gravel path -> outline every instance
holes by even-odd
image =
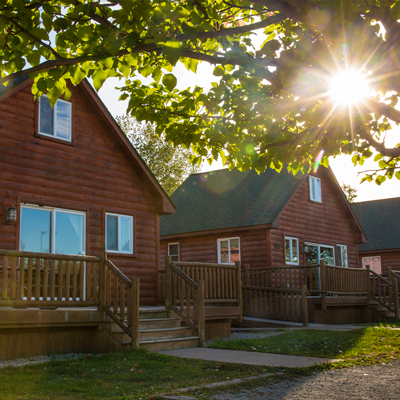
[[[250,332],[246,331],[236,332],[232,332],[231,336],[225,338],[217,339],[227,341],[237,339],[258,339],[281,334],[289,331],[293,329],[286,329],[284,330],[271,328],[273,329],[265,329],[261,331],[252,331]],[[208,340],[210,341],[206,341],[206,346],[208,346],[215,341],[213,340]]]
[[[68,354],[63,354],[47,356],[37,356],[26,358],[21,358],[8,361],[0,362],[0,368],[13,367],[19,367],[27,365],[39,364],[47,362],[54,360],[68,360],[78,358],[84,356],[88,356],[87,354],[77,353],[70,353]]]
[[[380,400],[400,400],[400,363],[397,362],[390,365],[378,365],[370,367],[360,367],[329,371],[321,373],[317,373],[310,377],[300,378],[297,380],[280,382],[266,387],[261,387],[250,390],[242,390],[237,393],[220,393],[212,397],[214,400],[244,400],[248,399],[257,400],[271,399],[276,400]]]

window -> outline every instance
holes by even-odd
[[[381,260],[379,256],[373,256],[369,257],[363,257],[362,260],[363,268],[367,268],[369,265],[370,269],[379,274],[381,274]]]
[[[337,245],[338,260],[337,265],[343,267],[348,267],[347,248],[345,245]]]
[[[71,113],[72,107],[71,103],[60,99],[57,101],[53,108],[51,106],[47,96],[41,96],[39,99],[39,134],[54,137],[62,140],[71,141]]]
[[[106,250],[108,251],[129,254],[133,254],[133,216],[128,216],[106,213]]]
[[[286,264],[299,264],[298,249],[298,240],[297,238],[285,237],[285,248],[286,260]]]
[[[313,176],[309,176],[309,182],[310,196],[310,200],[318,202],[322,202],[321,193],[321,179]]]
[[[179,243],[171,243],[169,244],[168,245],[168,256],[171,256],[172,261],[179,261]]]
[[[305,257],[305,261],[306,265],[314,265],[318,264],[323,260],[326,265],[330,265],[334,266],[335,262],[334,247],[328,245],[305,243],[304,249]]]
[[[25,251],[49,253],[77,255],[85,255],[85,213],[83,212],[52,208],[27,205],[23,205],[21,208],[20,250]]]
[[[234,264],[235,262],[240,260],[240,238],[227,238],[225,239],[218,239],[218,262],[224,264]]]

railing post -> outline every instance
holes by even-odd
[[[325,292],[326,290],[327,285],[326,284],[326,269],[324,260],[323,259],[320,263],[320,272],[321,288],[321,292]],[[321,309],[325,310],[327,309],[326,294],[327,293],[321,293]]]
[[[372,304],[371,303],[371,284],[370,271],[370,267],[368,264],[367,267],[366,271],[367,277],[367,289],[368,305]]]
[[[397,277],[394,277],[393,284],[394,303],[395,315],[396,320],[400,319],[399,318],[399,302],[398,285],[398,281]]]
[[[306,285],[302,285],[301,288],[301,301],[302,317],[303,325],[304,327],[308,327],[308,313],[307,294],[307,287]]]
[[[104,306],[105,308],[106,302],[105,300],[106,296],[106,290],[105,286],[106,282],[106,267],[105,262],[107,259],[107,254],[104,250],[100,253],[99,272],[99,280],[98,301],[99,301],[98,310],[101,311],[101,320],[105,320],[105,313],[103,309]]]
[[[387,275],[388,281],[393,283],[392,280],[392,275],[391,270],[393,269],[389,266],[388,265],[387,271]],[[394,293],[393,294],[393,289],[390,285],[388,288],[389,301],[389,305],[391,303]]]
[[[197,305],[197,317],[198,329],[199,343],[201,347],[203,347],[205,342],[205,310],[204,287],[204,280],[199,280],[197,283],[196,299]]]
[[[235,262],[236,267],[236,271],[237,295],[237,299],[238,305],[240,308],[240,313],[238,318],[238,322],[241,323],[243,320],[243,311],[242,292],[242,288],[241,269],[241,264],[240,260]]]
[[[172,302],[172,285],[171,272],[170,265],[172,261],[172,257],[168,256],[166,257],[165,258],[165,306],[168,311],[168,317],[171,318],[172,316],[172,312],[171,308]]]
[[[139,316],[140,294],[140,280],[141,279],[137,278],[132,279],[130,291],[131,293],[130,298],[130,302],[128,312],[130,313],[131,329],[131,349],[135,349],[139,348]]]
[[[250,286],[250,265],[248,264],[244,264],[245,270],[245,285]],[[250,304],[250,294],[249,290],[246,290],[245,302],[246,312],[248,311]],[[243,310],[242,317],[244,312]]]

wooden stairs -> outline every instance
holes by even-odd
[[[139,348],[144,348],[150,351],[155,351],[193,347],[199,347],[200,343],[200,339],[196,332],[190,327],[180,318],[176,314],[169,318],[167,309],[156,307],[153,309],[139,309]],[[105,323],[105,328],[111,336],[119,345],[123,349],[131,349],[131,339],[112,319],[107,319]]]
[[[395,314],[394,309],[395,308],[394,303],[383,305],[377,302],[378,301],[371,300],[369,307],[374,313],[377,318],[377,322],[392,322],[396,321],[396,318]]]

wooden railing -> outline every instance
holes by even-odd
[[[384,307],[391,312],[395,312],[393,304],[393,283],[388,280],[372,270],[370,270],[370,298],[378,303]]]
[[[181,318],[198,334],[200,341],[200,346],[203,346],[205,341],[205,287],[203,279],[198,279],[196,283],[191,277],[171,261],[171,257],[166,257],[165,264],[165,306],[169,312],[173,311]]]
[[[111,261],[107,260],[107,254],[103,251],[100,257],[27,252],[19,251],[0,250],[0,307],[44,307],[48,308],[69,307],[89,307],[94,306],[106,314],[124,330],[132,339],[132,347],[138,347],[139,313],[139,279],[135,279],[131,282]]]
[[[308,326],[307,295],[307,286],[303,284],[301,290],[295,289],[284,289],[265,287],[261,287],[249,285],[242,285],[244,302],[243,309],[243,314],[247,316],[254,317],[302,322],[304,326]]]
[[[393,298],[394,302],[395,318],[398,319],[400,318],[400,303],[399,305],[400,300],[399,296],[400,276],[400,271],[393,271],[391,267],[388,267],[388,278],[393,284]]]
[[[131,337],[131,348],[139,348],[139,310],[140,296],[139,279],[134,279],[131,281],[110,261],[106,259],[100,263],[101,267],[100,272],[100,294],[99,299],[102,309],[127,335]]]
[[[86,307],[99,305],[98,294],[98,278],[100,257],[80,256],[0,250],[1,273],[1,285],[0,306],[29,307]]]

